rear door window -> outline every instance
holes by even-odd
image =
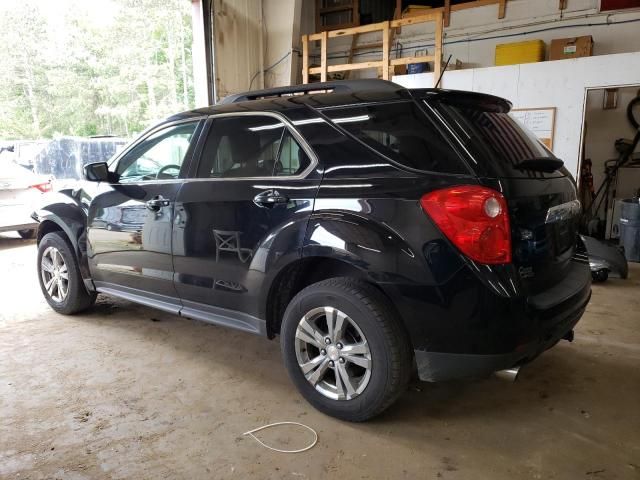
[[[293,176],[302,173],[310,164],[310,160],[294,139],[284,124],[274,117],[257,115],[253,116],[244,115],[235,117],[223,117],[214,119],[203,150],[197,176],[207,178],[246,178],[280,176]]]
[[[456,152],[434,124],[413,101],[348,107],[333,108],[323,110],[324,114],[354,137],[374,150],[395,162],[410,168],[423,171],[458,174],[469,174],[468,170]]]

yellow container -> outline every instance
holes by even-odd
[[[537,62],[545,61],[545,43],[541,40],[531,40],[529,41],[518,42],[512,43],[500,44],[496,46],[495,57],[495,66]]]

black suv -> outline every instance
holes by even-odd
[[[178,114],[147,131],[109,162],[87,165],[83,189],[64,191],[37,212],[39,277],[43,293],[53,309],[68,315],[90,307],[98,292],[119,297],[179,315],[280,339],[285,365],[301,394],[318,409],[343,420],[362,421],[382,412],[404,391],[413,373],[426,382],[485,375],[525,364],[562,339],[572,340],[573,328],[586,308],[591,293],[589,265],[576,231],[579,210],[574,181],[559,159],[509,116],[510,102],[484,94],[426,89],[409,90],[383,80],[360,80],[266,90],[228,97],[220,105]]]

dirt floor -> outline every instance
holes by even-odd
[[[640,479],[640,265],[635,264],[629,281],[613,279],[595,287],[591,305],[577,329],[574,344],[563,342],[524,369],[514,385],[495,378],[470,382],[414,385],[386,414],[366,424],[348,424],[315,412],[294,390],[283,367],[277,342],[161,313],[132,303],[101,297],[96,307],[84,315],[66,317],[51,312],[41,295],[35,273],[36,244],[6,235],[0,237],[0,478],[39,479],[216,479],[321,478],[362,479]],[[273,453],[241,433],[277,421],[298,421],[317,429],[319,442],[312,450],[297,454]],[[265,432],[262,437],[283,448],[298,448],[310,439],[308,432],[280,429]]]

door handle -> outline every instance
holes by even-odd
[[[261,207],[265,207],[270,208],[276,205],[285,204],[290,200],[287,197],[281,194],[276,190],[267,190],[256,195],[253,200],[255,204]]]
[[[166,199],[160,195],[159,195],[146,202],[146,207],[150,210],[155,212],[159,211],[162,207],[166,207],[170,206],[170,201]]]

